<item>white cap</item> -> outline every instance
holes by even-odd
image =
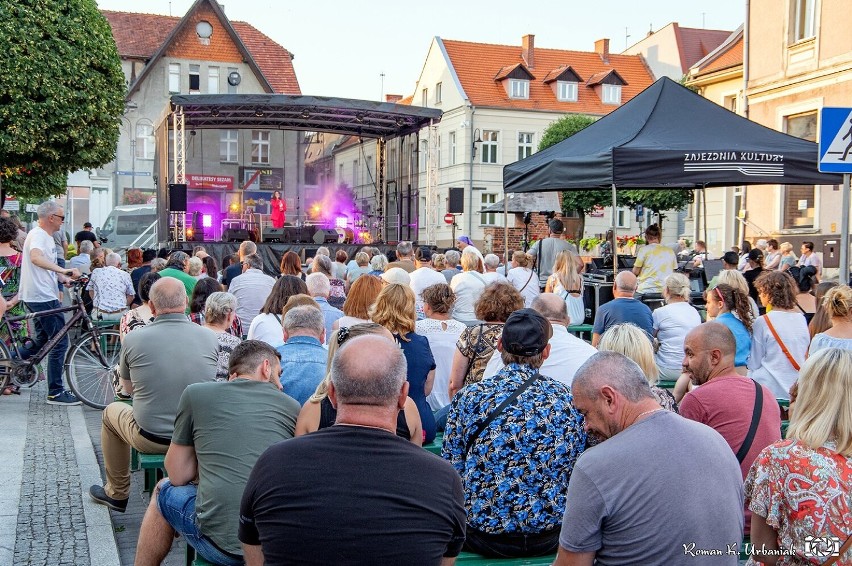
[[[410,283],[410,275],[403,269],[399,267],[394,267],[385,271],[381,276],[383,281],[389,284],[400,284],[408,286]]]

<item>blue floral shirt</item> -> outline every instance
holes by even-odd
[[[560,527],[565,509],[566,490],[574,464],[587,443],[581,414],[574,408],[572,395],[568,386],[546,377],[539,378],[497,417],[479,436],[464,460],[464,447],[479,423],[536,371],[529,366],[511,363],[494,376],[466,386],[453,398],[445,432],[442,454],[460,474],[463,482],[468,525],[477,530],[488,533],[537,533]]]

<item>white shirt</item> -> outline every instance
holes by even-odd
[[[251,323],[247,336],[249,340],[259,340],[265,342],[275,348],[284,344],[281,316],[269,313],[258,314]]]
[[[133,296],[135,293],[130,275],[114,266],[106,266],[94,270],[91,275],[86,289],[94,292],[93,306],[102,311],[110,313],[123,310],[128,307],[127,300],[128,295]]]
[[[570,387],[573,381],[576,371],[598,350],[586,342],[569,333],[566,327],[556,324],[551,324],[553,331],[553,335],[549,341],[551,348],[550,354],[539,370],[541,374],[556,380]],[[484,371],[483,378],[487,378],[495,375],[504,367],[500,352],[495,350]]]
[[[789,390],[798,377],[798,372],[793,366],[768,328],[765,318],[770,317],[774,328],[792,356],[800,366],[804,364],[810,340],[810,336],[805,318],[801,312],[791,312],[773,311],[755,320],[753,327],[753,335],[748,367],[748,376],[770,389],[776,398],[789,399]]]
[[[540,293],[539,279],[531,269],[522,267],[516,267],[509,270],[507,280],[519,291],[525,302],[525,308],[530,308],[533,301]]]
[[[497,272],[487,272],[481,275],[485,280],[487,285],[496,282],[505,282],[507,277]]]
[[[446,284],[446,280],[443,274],[430,267],[422,267],[410,273],[410,280],[409,285],[416,297],[415,306],[417,314],[423,314],[423,305],[422,292],[429,286],[437,284]]]
[[[450,285],[456,296],[456,300],[453,311],[453,318],[463,322],[469,322],[477,320],[475,313],[475,304],[481,295],[486,285],[485,281],[481,274],[473,271],[458,273],[453,278]]]
[[[456,320],[451,319],[444,321],[432,319],[424,319],[416,322],[415,332],[427,338],[436,366],[433,388],[426,400],[434,412],[451,403],[448,393],[453,357],[457,349],[456,344],[459,337],[466,327],[466,325]]]
[[[31,253],[34,248],[40,250],[47,261],[56,264],[56,251],[53,236],[37,225],[27,235],[23,248],[23,257],[21,271],[20,296],[21,300],[28,302],[40,303],[58,300],[57,274],[53,272],[34,265],[31,260]]]
[[[686,335],[689,331],[701,324],[701,318],[697,310],[687,302],[677,302],[658,308],[652,312],[653,326],[660,344],[659,350],[655,356],[658,366],[667,369],[681,369],[684,356],[683,346]]]
[[[251,324],[265,303],[275,283],[275,279],[265,274],[261,270],[251,268],[242,274],[234,278],[229,285],[228,292],[234,295],[237,299],[237,307],[236,311],[243,328],[250,328]]]

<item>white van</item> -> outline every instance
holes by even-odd
[[[125,250],[131,247],[153,247],[157,240],[157,223],[158,219],[156,205],[124,205],[114,207],[101,228],[96,229],[96,234],[106,246],[116,251]]]

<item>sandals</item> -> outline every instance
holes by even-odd
[[[2,395],[9,395],[13,394],[20,395],[20,388],[16,385],[9,385],[2,391]]]

